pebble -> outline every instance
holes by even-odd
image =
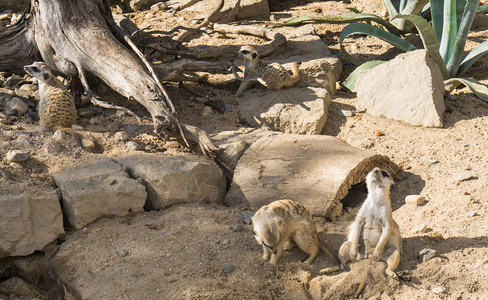
[[[76,130],[83,130],[83,127],[79,125],[75,124],[72,124],[71,127],[71,129]]]
[[[125,250],[126,249],[122,249],[118,251],[117,250],[117,255],[121,257],[125,257],[129,255],[129,251]]]
[[[234,270],[234,266],[233,268],[232,264],[228,263],[230,264],[225,265],[227,266],[225,267],[223,272],[227,274],[228,273],[232,272]]]
[[[17,138],[17,142],[23,144],[29,144],[31,140],[31,138],[27,136],[23,135],[21,135]]]
[[[157,3],[151,6],[150,9],[151,11],[156,12],[161,10],[165,10],[169,8],[168,7],[164,2],[160,2],[158,3]]]
[[[23,84],[18,90],[20,91],[33,92],[37,91],[38,90],[38,86],[33,84]]]
[[[432,293],[433,292],[437,294],[441,294],[444,293],[445,289],[446,288],[440,287],[436,287],[432,289]]]
[[[85,148],[92,149],[96,147],[95,141],[93,139],[87,138],[82,138],[81,141],[82,146]]]
[[[122,131],[121,131],[114,133],[114,137],[116,140],[125,141],[129,139],[129,137],[127,133]]]
[[[7,156],[6,157],[8,162],[22,162],[26,161],[30,159],[30,155],[20,150],[11,150],[7,152]]]
[[[15,162],[12,162],[9,164],[12,168],[17,169],[23,169],[23,166]]]
[[[422,258],[423,263],[424,262],[433,258],[434,256],[435,258],[436,250],[427,248],[423,248],[419,253]]]
[[[222,245],[228,245],[230,243],[229,239],[225,239],[222,243]]]
[[[204,107],[201,113],[200,114],[200,115],[205,117],[211,115],[213,111],[213,109],[209,106],[204,106]]]
[[[224,110],[228,112],[231,112],[232,110],[232,105],[230,104],[225,104],[224,106]]]
[[[132,124],[128,124],[127,127],[127,131],[134,131],[140,128],[138,127],[140,126]]]
[[[347,138],[346,142],[350,144],[359,139],[360,139],[360,136],[358,135],[354,135],[356,136],[351,136]]]
[[[457,173],[453,175],[454,181],[455,179],[458,183],[459,182],[471,179],[475,176],[473,172],[467,171],[468,172],[463,172]]]
[[[245,224],[252,224],[252,214],[248,211],[240,211],[237,213],[239,217],[243,220]]]
[[[378,130],[375,130],[374,134],[376,135],[374,136],[383,136],[384,134],[384,133]]]
[[[125,144],[125,147],[133,150],[137,150],[141,149],[141,146],[137,143],[133,141],[130,141]]]
[[[8,116],[13,116],[18,114],[18,111],[15,109],[7,109],[6,111],[5,109],[5,114]]]
[[[431,159],[428,160],[428,163],[432,164],[436,164],[440,162],[436,159],[431,158]]]
[[[405,197],[405,203],[408,204],[413,204],[419,206],[424,205],[426,201],[425,197],[420,195],[409,195]]]
[[[349,117],[353,116],[353,112],[350,110],[341,110],[343,109],[339,110],[338,109],[337,113],[339,116],[348,117]]]
[[[467,216],[472,217],[476,216],[479,214],[475,211],[470,211],[466,213]]]
[[[448,95],[447,98],[452,101],[455,101],[457,98],[457,96],[453,95]]]
[[[243,226],[240,224],[235,224],[232,228],[233,231],[238,232],[242,231],[243,230]]]

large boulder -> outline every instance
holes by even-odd
[[[52,175],[55,182],[60,189],[62,194],[63,210],[69,223],[74,227],[78,229],[83,227],[101,217],[106,216],[123,216],[133,212],[142,212],[147,196],[145,187],[137,181],[129,177],[121,165],[109,158],[103,157],[102,159],[57,172]]]
[[[5,188],[11,187],[3,191],[0,187],[0,258],[11,256],[23,256],[28,255],[37,250],[41,250],[48,244],[54,241],[64,233],[63,224],[63,217],[58,195],[52,188],[39,186],[34,189],[17,185],[16,189],[18,193],[13,193],[15,190],[12,186],[5,184]]]
[[[262,206],[279,199],[292,199],[302,204],[310,210],[313,215],[324,216],[333,219],[340,214],[342,206],[341,201],[347,194],[351,186],[364,180],[368,172],[375,167],[381,167],[390,170],[396,170],[394,164],[390,162],[388,157],[353,147],[334,137],[324,136],[277,134],[273,136],[261,138],[252,144],[241,157],[234,172],[234,178],[230,189],[225,198],[225,203],[229,205],[251,206],[257,209]]]
[[[240,103],[238,112],[240,120],[252,127],[262,126],[277,131],[281,131],[285,133],[302,134],[320,134],[326,123],[328,114],[328,108],[331,103],[331,97],[328,91],[324,88],[317,88],[311,87],[305,88],[293,87],[275,91],[268,91],[263,93],[262,90],[252,89],[245,92]]]
[[[356,85],[358,100],[356,110],[365,110],[372,115],[398,120],[414,126],[437,127],[443,127],[443,114],[445,110],[443,78],[439,68],[425,50],[417,50],[400,55],[390,61],[363,72],[358,78]]]
[[[198,156],[164,156],[149,154],[141,154],[137,155],[129,155],[117,158],[117,161],[127,167],[132,178],[142,178],[146,183],[148,199],[145,208],[159,210],[178,203],[201,202],[221,202],[226,190],[226,182],[222,171],[214,162]]]

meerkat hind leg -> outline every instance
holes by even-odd
[[[310,255],[309,256],[304,262],[304,263],[309,264],[311,264],[320,251],[316,240],[308,233],[304,233],[300,231],[299,231],[295,234],[294,239],[294,241],[299,248],[306,253]]]
[[[338,253],[338,257],[342,265],[345,266],[348,262],[352,261],[350,254],[351,242],[349,241],[345,241],[341,246]],[[327,274],[339,271],[341,267],[337,265],[335,266],[323,269],[319,272],[322,274]]]
[[[386,274],[391,277],[396,279],[398,276],[394,271],[398,266],[400,262],[400,250],[396,249],[390,254],[389,252],[384,254],[382,258],[387,264],[387,268],[385,271]]]

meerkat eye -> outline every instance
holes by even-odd
[[[43,76],[44,80],[48,80],[50,77],[50,75],[48,74],[43,74]]]
[[[244,54],[249,54],[249,51],[245,50],[242,50],[241,53]]]
[[[389,174],[385,171],[381,171],[381,172],[384,178],[385,177],[389,177]]]
[[[254,52],[252,55],[253,58],[256,58],[257,56],[256,52],[255,54]]]
[[[39,69],[36,67],[32,67],[32,71],[35,72],[39,72]]]

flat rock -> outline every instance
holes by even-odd
[[[222,150],[216,154],[216,161],[223,170],[229,185],[232,181],[234,170],[240,158],[244,152],[246,150],[257,140],[265,136],[270,136],[279,133],[258,129],[252,129],[244,132],[232,131],[227,131],[221,132],[212,137],[212,142]]]
[[[23,188],[18,188],[18,193],[14,193],[12,187],[5,192],[0,189],[0,258],[11,256],[23,256],[28,255],[37,250],[42,250],[45,246],[64,234],[63,223],[63,217],[58,195],[52,188],[38,186],[27,191]]]
[[[281,131],[285,133],[302,134],[320,134],[327,120],[328,108],[331,102],[330,95],[325,88],[315,88],[311,87],[307,88],[292,87],[276,91],[269,91],[264,93],[259,90],[253,89],[245,92],[240,103],[238,112],[240,120],[252,127],[263,126],[276,131]]]
[[[331,96],[334,96],[336,92],[336,80],[331,64],[325,59],[316,59],[303,62],[299,67],[300,73],[300,80],[296,86],[299,87],[313,87],[324,88],[328,91]],[[291,63],[283,65],[288,69],[292,68],[291,67]]]
[[[453,175],[453,179],[458,182],[469,180],[474,178],[475,176],[473,172],[469,171],[467,171],[463,172],[456,173]]]
[[[148,198],[145,208],[159,210],[178,203],[203,202],[221,202],[226,190],[226,182],[222,171],[214,162],[198,156],[164,156],[149,154],[142,154],[138,155],[129,155],[117,158],[117,161],[127,167],[132,178],[142,178],[146,183]]]
[[[425,204],[426,200],[424,196],[418,195],[407,195],[405,198],[405,203],[407,204],[421,206]]]
[[[438,127],[443,127],[443,114],[445,110],[443,78],[439,68],[429,56],[425,50],[416,50],[398,56],[390,61],[363,72],[358,78],[356,85],[358,100],[356,110],[365,110],[372,115],[402,121],[413,126]]]
[[[230,189],[225,198],[225,203],[229,205],[251,206],[255,209],[279,199],[292,199],[306,206],[314,215],[323,216],[333,219],[340,214],[342,206],[340,202],[347,194],[352,185],[359,183],[364,180],[368,172],[377,167],[397,170],[396,166],[385,156],[353,147],[335,137],[327,136],[279,134],[269,137],[265,137],[256,141],[245,151],[238,163],[234,173],[234,178]]]
[[[67,219],[72,226],[79,229],[101,217],[106,216],[123,216],[133,212],[142,212],[147,196],[146,191],[144,186],[133,179],[126,173],[121,165],[108,158],[104,157],[99,160],[80,165],[70,169],[57,172],[53,174],[53,178],[56,184],[60,189],[62,194],[63,209]]]
[[[30,155],[20,150],[9,150],[7,153],[6,157],[8,162],[22,162],[26,161],[30,159]]]

